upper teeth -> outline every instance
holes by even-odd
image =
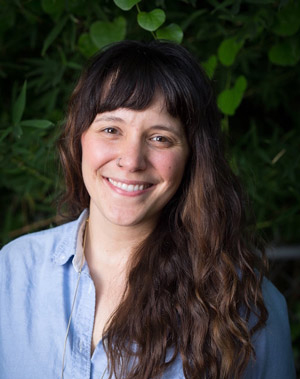
[[[137,185],[129,184],[129,185],[122,182],[118,182],[113,180],[109,178],[108,177],[108,181],[114,185],[115,186],[121,189],[129,192],[138,191],[144,190],[146,188],[150,186],[148,185],[141,185],[135,184]]]

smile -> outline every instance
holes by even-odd
[[[153,184],[126,184],[126,183],[113,180],[111,178],[107,178],[108,181],[114,186],[118,188],[128,192],[132,192],[141,191],[146,189],[150,187]]]

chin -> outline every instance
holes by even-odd
[[[124,215],[121,217],[111,217],[107,219],[113,224],[118,226],[129,227],[133,227],[151,224],[151,226],[153,222],[153,218],[145,217],[139,217],[135,216],[131,217],[125,216],[125,218]]]
[[[143,222],[139,220],[123,219],[111,219],[110,222],[115,225],[125,227],[132,227],[140,225],[138,224],[143,224]]]

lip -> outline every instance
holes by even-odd
[[[122,195],[129,196],[131,197],[143,194],[147,192],[153,188],[154,184],[149,182],[143,181],[122,180],[110,177],[103,177],[105,181],[109,186],[111,188],[116,192]]]

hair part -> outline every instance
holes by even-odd
[[[119,108],[138,110],[146,109],[150,105],[157,93],[162,94],[168,112],[182,121],[190,148],[190,154],[182,182],[177,192],[164,209],[157,226],[136,250],[130,266],[127,287],[120,305],[107,324],[103,339],[109,363],[110,378],[114,375],[120,379],[147,379],[161,376],[179,353],[182,359],[185,378],[239,379],[248,362],[255,354],[251,340],[251,335],[266,324],[267,314],[261,290],[262,266],[258,275],[255,269],[256,256],[254,252],[259,243],[248,233],[245,212],[246,201],[239,183],[225,159],[220,129],[220,117],[211,85],[205,74],[187,50],[173,43],[156,41],[145,43],[134,41],[124,41],[109,47],[94,57],[81,77],[71,98],[67,122],[59,143],[67,190],[63,200],[69,204],[70,214],[75,217],[85,208],[89,206],[89,196],[83,182],[81,170],[81,135],[90,126],[97,114]],[[248,322],[251,313],[257,316],[257,324],[249,331]],[[166,361],[169,347],[175,353]]]

